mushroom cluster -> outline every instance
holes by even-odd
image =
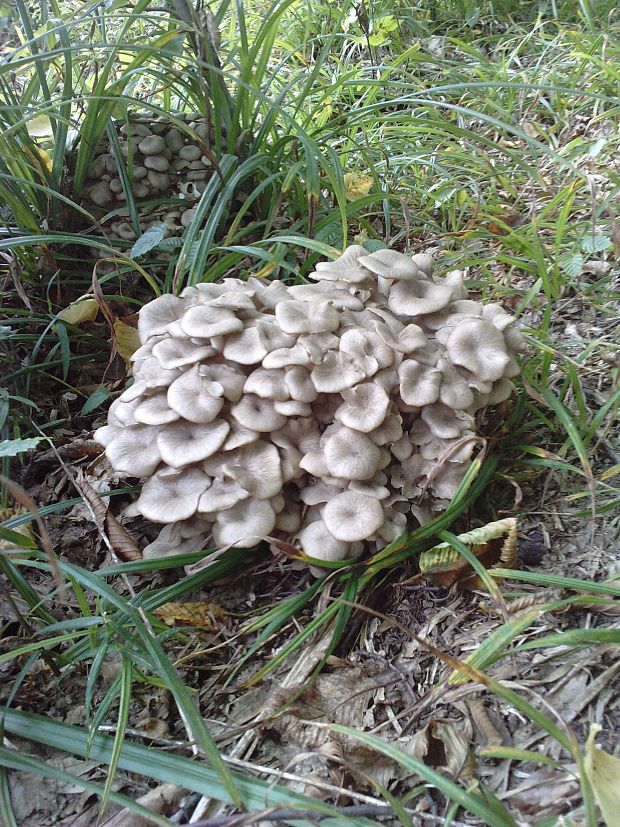
[[[126,122],[117,122],[115,126],[121,154],[125,160],[128,179],[132,194],[137,203],[142,232],[157,223],[167,224],[169,236],[181,235],[194,216],[193,207],[205,188],[213,170],[210,160],[204,152],[208,139],[209,129],[206,119],[190,114],[178,114],[175,118],[187,125],[187,131],[182,130],[165,118],[154,118],[148,114],[141,115],[135,114]],[[135,230],[123,213],[127,213],[125,192],[119,168],[106,137],[98,147],[88,173],[85,190],[85,203],[98,218],[109,212],[118,211],[122,216],[108,223],[109,235],[129,241],[136,240]],[[160,199],[170,199],[178,202],[161,207]],[[156,202],[149,205],[149,200]]]
[[[146,480],[134,508],[149,520],[166,524],[158,539],[144,550],[146,556],[176,553],[211,542],[218,546],[251,547],[264,537],[296,542],[307,555],[324,560],[344,560],[385,547],[409,526],[423,523],[450,501],[466,472],[477,440],[474,413],[509,398],[519,369],[515,356],[524,346],[515,318],[498,305],[468,300],[461,270],[434,280],[430,254],[409,256],[385,249],[370,254],[362,246],[350,246],[337,261],[318,263],[309,283],[288,286],[280,281],[226,279],[186,288],[180,296],[164,295],[142,307],[139,317],[140,348],[134,355],[134,383],[110,406],[109,423],[94,434],[116,471]]]

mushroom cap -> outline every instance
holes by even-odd
[[[261,432],[271,432],[282,428],[286,422],[286,417],[275,410],[272,400],[262,398],[253,394],[246,394],[240,401],[231,407],[230,411],[233,417],[245,428]]]
[[[210,338],[213,336],[224,335],[243,330],[244,325],[242,320],[236,317],[232,311],[224,308],[216,307],[210,304],[195,306],[188,309],[182,318],[180,323],[183,330],[187,336],[194,337]]]
[[[215,349],[208,344],[197,344],[190,339],[169,338],[157,343],[153,348],[153,353],[161,367],[168,370],[192,364],[208,358],[216,353]]]
[[[408,256],[393,250],[383,249],[370,254],[363,255],[358,259],[359,263],[372,272],[387,279],[404,280],[416,279],[419,275],[419,269],[416,263]]]
[[[202,513],[211,513],[216,514],[220,511],[228,509],[250,496],[250,493],[239,485],[235,480],[221,480],[215,479],[210,486],[200,497],[197,510]]]
[[[323,510],[323,520],[330,534],[344,542],[352,542],[366,539],[379,530],[384,521],[383,509],[379,500],[351,490],[347,490],[336,496],[327,503]]]
[[[283,331],[277,323],[273,319],[273,317],[265,317],[267,318],[258,319],[256,323],[256,329],[262,344],[268,352],[283,348],[289,348],[294,346],[296,341],[296,337]]]
[[[308,302],[289,300],[278,304],[275,309],[275,316],[281,328],[285,333],[294,334],[328,332],[336,330],[339,325],[339,317],[337,312],[330,301]]]
[[[225,478],[234,480],[251,495],[264,499],[275,496],[281,491],[283,483],[279,453],[275,445],[259,440],[248,444],[236,450],[233,455],[223,464],[222,471]]]
[[[311,380],[310,375],[307,369],[300,365],[295,365],[286,369],[285,374],[285,384],[291,398],[297,401],[308,403],[313,402],[317,397],[318,393]]]
[[[369,436],[376,445],[380,446],[397,441],[401,438],[403,434],[402,417],[396,413],[391,413],[379,426],[368,433]]]
[[[356,479],[364,480],[371,479],[381,466],[382,457],[381,450],[366,434],[342,426],[325,441],[323,448],[327,465],[331,475],[351,480]]]
[[[300,342],[296,342],[294,346],[289,348],[278,348],[267,353],[262,360],[262,366],[269,369],[293,366],[299,366],[312,367],[312,361],[307,351]]]
[[[216,544],[221,547],[226,546],[241,548],[251,548],[266,536],[270,534],[275,526],[276,514],[269,500],[251,498],[238,503],[230,509],[219,512],[213,528],[213,537]]]
[[[223,451],[231,451],[242,446],[253,442],[259,438],[260,434],[255,430],[246,428],[240,425],[236,420],[231,423],[231,429],[223,445]]]
[[[295,400],[290,399],[282,402],[274,401],[274,409],[279,413],[288,417],[291,416],[297,416],[306,417],[312,415],[312,409],[310,404]]]
[[[421,279],[416,280],[398,281],[390,289],[388,300],[388,306],[391,311],[397,314],[413,317],[435,312],[446,306],[452,298],[452,291],[449,286],[445,286]]]
[[[185,421],[178,421],[170,424],[161,430],[157,438],[157,445],[163,461],[172,468],[183,468],[188,465],[199,462],[216,453],[222,445],[230,429],[228,422],[219,420],[209,423],[197,423]]]
[[[169,404],[165,393],[158,393],[146,398],[134,409],[134,417],[136,422],[149,425],[159,425],[168,423],[179,419],[179,413],[171,408]]]
[[[315,271],[308,275],[310,279],[318,281],[322,280],[347,282],[355,284],[372,284],[374,275],[359,263],[359,258],[366,255],[367,251],[360,245],[352,245],[347,247],[343,254],[333,262],[318,262]]]
[[[288,288],[289,298],[299,301],[315,301],[319,299],[323,301],[330,301],[336,310],[361,310],[365,307],[362,300],[352,294],[349,290],[344,287],[340,287],[332,283],[326,281],[309,284],[292,285]]]
[[[412,359],[407,359],[401,363],[398,369],[398,373],[400,380],[400,396],[405,403],[416,407],[422,407],[436,402],[439,397],[442,375],[441,371],[422,364]]]
[[[212,364],[202,365],[198,366],[198,373],[204,380],[214,383],[219,383],[223,389],[223,396],[231,402],[236,402],[240,400],[243,394],[243,389],[246,379],[246,375],[232,365],[213,363]],[[209,388],[209,392],[215,395],[212,384]]]
[[[501,378],[510,360],[507,353],[503,335],[494,325],[482,319],[475,319],[469,318],[459,323],[452,331],[448,337],[446,344],[446,353],[453,364],[463,367],[475,376],[483,381],[494,381]]]
[[[359,384],[352,388],[342,391],[341,395],[344,401],[335,413],[335,418],[348,428],[367,433],[379,427],[386,417],[390,403],[390,399],[383,388],[370,382]]]
[[[143,516],[155,522],[168,523],[175,523],[189,518],[196,512],[200,497],[207,488],[210,481],[209,477],[197,468],[191,468],[175,474],[168,473],[164,474],[158,473],[151,477],[145,482],[137,504],[138,509]]]
[[[164,294],[149,302],[142,307],[139,313],[138,324],[138,329],[141,342],[146,342],[151,336],[158,335],[165,332],[168,324],[180,318],[186,309],[185,301],[181,298],[168,294]]]
[[[366,377],[364,371],[354,363],[349,355],[337,352],[330,351],[321,364],[314,367],[310,374],[312,383],[317,391],[323,393],[336,393],[351,387]]]
[[[245,382],[244,389],[244,393],[254,394],[260,397],[282,402],[288,400],[290,396],[288,389],[285,383],[285,373],[283,369],[267,369],[263,367],[259,367],[250,373]]]
[[[459,437],[466,428],[470,427],[473,422],[472,418],[464,415],[459,416],[451,409],[441,403],[437,403],[432,405],[428,405],[423,408],[421,413],[421,417],[428,426],[433,435],[442,439],[454,439]]]
[[[114,470],[133,477],[147,477],[154,473],[161,459],[160,452],[157,443],[157,435],[161,428],[153,426],[137,425],[124,428],[122,432],[108,443],[105,452],[108,459]]]
[[[225,358],[242,365],[250,365],[260,363],[267,354],[267,350],[260,338],[259,332],[256,327],[247,327],[242,331],[228,336],[224,345],[223,354]]]
[[[377,322],[375,326],[378,334],[384,343],[394,351],[401,353],[408,354],[426,347],[428,343],[428,339],[422,328],[415,324],[409,324],[403,327],[395,334],[385,322]]]
[[[412,259],[419,269],[426,277],[430,279],[432,275],[432,271],[434,263],[434,256],[428,253],[424,253],[413,254]]]
[[[200,366],[196,365],[173,382],[167,391],[167,403],[172,410],[185,419],[197,423],[206,423],[211,422],[217,417],[225,402],[222,397],[224,389],[220,383],[210,381],[202,376],[200,372]]]
[[[331,561],[337,561],[346,559],[350,549],[349,544],[334,537],[327,528],[323,520],[319,519],[306,525],[297,535],[298,539],[303,551],[307,555],[320,560]]]
[[[363,370],[366,376],[371,376],[380,369],[384,369],[392,365],[394,358],[394,352],[376,331],[354,328],[344,331],[340,338],[339,351],[347,354],[358,367]]]

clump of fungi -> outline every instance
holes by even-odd
[[[194,216],[196,204],[213,173],[212,160],[204,153],[209,141],[209,130],[206,118],[190,114],[175,114],[177,126],[164,117],[154,119],[149,112],[132,114],[127,121],[114,123],[118,145],[125,167],[126,182],[138,207],[141,231],[145,231],[155,224],[164,224],[166,236],[180,236]],[[106,221],[107,234],[111,237],[133,242],[136,238],[136,232],[129,220],[122,174],[108,139],[104,138],[96,150],[86,175],[84,204],[100,219],[111,213],[115,217]],[[170,202],[162,206],[159,202],[163,199]],[[102,251],[102,257],[109,254]]]
[[[280,281],[227,279],[186,288],[180,296],[164,295],[143,306],[138,321],[142,345],[134,355],[134,383],[110,406],[109,423],[95,433],[115,471],[146,480],[134,508],[147,519],[166,524],[159,537],[144,550],[146,557],[216,546],[252,547],[267,536],[296,544],[309,556],[325,560],[345,560],[385,547],[407,528],[422,523],[448,504],[464,476],[477,440],[474,413],[509,398],[519,370],[515,356],[524,346],[515,319],[498,305],[468,300],[461,270],[433,279],[431,255],[408,256],[386,249],[372,253],[353,245],[336,261],[318,263],[309,283],[288,286]]]

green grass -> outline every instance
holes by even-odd
[[[355,237],[407,250],[438,244],[445,267],[469,267],[469,288],[487,301],[501,301],[521,318],[529,346],[518,397],[502,421],[487,422],[490,453],[471,472],[445,514],[360,565],[334,565],[324,576],[244,618],[245,651],[219,677],[222,686],[257,684],[284,671],[308,643],[327,633],[327,647],[313,678],[342,643],[348,626],[375,589],[411,575],[418,554],[443,539],[462,552],[453,527],[476,507],[482,521],[507,505],[513,488],[553,487],[551,508],[561,504],[583,526],[612,512],[620,500],[617,463],[603,452],[619,408],[618,270],[603,266],[584,276],[586,261],[618,263],[620,243],[616,219],[620,180],[616,166],[620,42],[613,2],[561,2],[518,4],[502,2],[374,2],[356,16],[353,3],[311,5],[297,0],[255,6],[223,0],[208,23],[184,0],[169,8],[142,0],[131,6],[45,2],[34,7],[18,1],[0,69],[0,248],[11,275],[3,291],[0,341],[5,365],[0,401],[1,473],[18,481],[29,459],[15,440],[44,436],[53,446],[93,425],[83,406],[106,381],[110,334],[103,318],[78,326],[59,321],[60,312],[90,290],[99,249],[111,266],[94,272],[115,316],[135,311],[153,295],[205,280],[257,271],[290,280],[306,274],[319,257],[334,255]],[[152,588],[152,575],[199,561],[204,551],[175,558],[115,564],[94,572],[61,559],[60,566],[75,611],[72,620],[57,622],[52,603],[59,587],[45,554],[0,558],[2,574],[21,616],[18,646],[0,657],[19,666],[6,705],[5,732],[26,737],[34,724],[41,743],[78,755],[92,755],[109,768],[107,782],[88,787],[102,799],[138,809],[112,790],[116,768],[174,782],[239,809],[260,810],[267,794],[265,782],[231,771],[226,754],[205,725],[195,693],[173,661],[186,633],[166,628],[152,612],[261,561],[235,550],[198,572]],[[155,113],[208,112],[214,128],[213,152],[219,171],[201,197],[195,218],[178,243],[163,242],[132,260],[131,244],[108,241],[100,225],[80,203],[94,147],[134,107]],[[540,618],[565,606],[618,601],[618,586],[613,577],[595,582],[550,573],[494,570],[505,581],[565,589],[565,597],[540,603],[525,616],[502,621],[465,661],[438,651],[438,687],[475,680],[557,741],[560,766],[576,765],[582,792],[584,824],[597,825],[592,789],[583,769],[581,733],[559,728],[548,712],[492,679],[492,665],[525,650],[619,645],[613,625],[552,635],[538,631]],[[195,761],[134,743],[124,735],[136,686],[169,686],[188,740],[196,743]],[[86,670],[86,726],[68,726],[10,709],[43,654],[55,672],[57,685],[75,670]],[[379,750],[441,792],[445,800],[490,825],[513,824],[515,813],[484,789],[468,789],[408,757],[370,733],[346,732]],[[278,786],[269,788],[268,805],[324,812],[336,823],[352,822],[325,804]],[[0,765],[65,780],[62,771],[3,747]],[[565,334],[563,308],[577,300],[587,311],[579,343]],[[349,202],[343,176],[353,170],[373,176],[370,194]],[[403,824],[410,823],[413,800],[378,789]],[[14,823],[5,773],[0,778],[0,813],[7,824]],[[104,687],[101,667],[112,654],[123,664],[118,678]],[[66,497],[40,509],[43,517],[63,514],[80,499]],[[15,529],[33,519],[27,514],[3,521],[0,536],[15,541]],[[97,727],[112,719],[118,728],[113,740],[97,733]],[[527,764],[537,755],[523,751],[509,757]],[[135,205],[128,199],[128,216],[136,224]]]

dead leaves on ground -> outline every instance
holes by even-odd
[[[225,624],[227,613],[216,604],[205,602],[188,602],[182,603],[168,602],[154,610],[154,614],[168,626],[180,625],[200,628],[204,630],[216,632]]]

